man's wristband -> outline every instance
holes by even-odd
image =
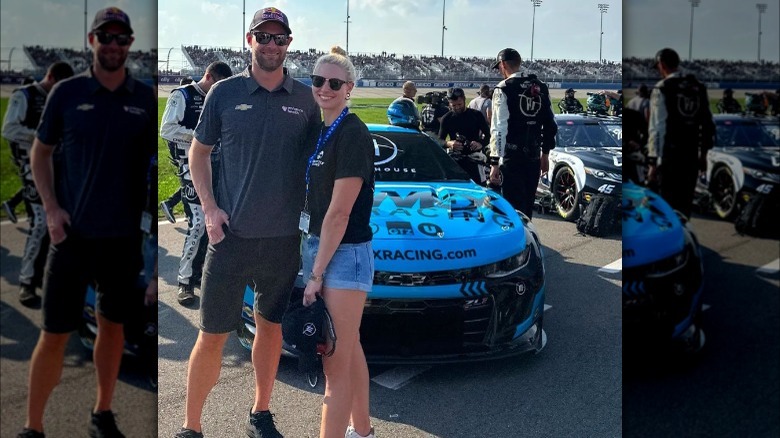
[[[316,275],[312,272],[310,275],[309,280],[312,281],[319,282],[323,282],[324,280],[324,272],[323,274],[318,276]]]
[[[657,157],[647,157],[646,159],[646,163],[649,165],[656,165],[657,161]]]
[[[489,162],[490,165],[493,166],[498,166],[500,158],[498,157],[490,157]]]

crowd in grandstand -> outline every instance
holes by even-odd
[[[766,61],[735,61],[698,59],[691,62],[681,61],[680,67],[682,71],[694,74],[699,80],[708,81],[777,81],[780,64]],[[631,57],[623,60],[623,67],[624,79],[631,80],[660,79],[658,72],[650,67],[652,59]]]
[[[31,63],[38,74],[43,74],[48,66],[57,61],[63,61],[68,63],[76,71],[86,69],[89,65],[92,59],[92,52],[67,48],[47,48],[37,45],[34,46],[24,46],[23,50],[26,56]],[[128,54],[127,65],[133,75],[137,77],[144,78],[152,77],[157,72],[157,52],[155,48],[149,51],[132,51]]]
[[[401,55],[394,53],[383,52],[378,54],[351,53],[350,56],[361,78],[382,79],[410,78],[436,80],[442,79],[457,80],[497,79],[497,72],[491,69],[494,59],[490,57],[449,57],[418,55]],[[524,68],[535,73],[541,77],[551,79],[619,79],[621,75],[621,64],[617,62],[581,61],[539,59],[531,61],[524,61]],[[217,61],[227,62],[235,72],[243,69],[250,59],[248,51],[243,54],[238,50],[222,47],[184,46],[183,50],[194,72],[202,72],[209,63]],[[292,50],[287,53],[287,66],[294,76],[305,77],[311,74],[315,61],[325,53],[312,49],[304,51]]]

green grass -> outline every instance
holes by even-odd
[[[21,186],[16,167],[13,163],[7,141],[3,138],[0,142],[0,200],[4,201],[11,197]],[[386,112],[387,107],[395,98],[354,98],[352,102],[351,111],[358,115],[365,123],[387,123]],[[175,168],[168,161],[169,153],[165,141],[158,137],[158,156],[160,161],[158,175],[158,195],[161,200],[165,199],[177,189],[179,182],[175,174]],[[167,98],[159,98],[158,103],[158,120],[161,120]],[[8,97],[3,97],[0,101],[0,113],[4,117],[8,101]],[[711,99],[710,105],[713,113],[717,112],[715,106],[718,99]],[[174,210],[179,217],[184,213],[180,203]],[[16,208],[17,215],[24,215],[24,208],[22,204]],[[558,114],[557,101],[553,100],[553,110]],[[0,218],[6,218],[5,212],[0,209]],[[740,103],[744,108],[744,99],[738,99]],[[162,213],[158,211],[158,218],[162,220]],[[585,99],[579,99],[585,107]]]

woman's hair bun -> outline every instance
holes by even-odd
[[[347,57],[347,52],[342,48],[339,46],[334,46],[330,49],[330,53],[333,54],[335,54]]]

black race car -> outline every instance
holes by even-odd
[[[733,219],[750,198],[755,193],[767,194],[778,189],[780,182],[780,140],[777,135],[777,118],[756,117],[733,114],[719,114],[713,116],[716,127],[716,138],[714,148],[708,152],[706,177],[700,182],[697,192],[697,203],[706,207],[711,206],[718,216],[725,219]]]
[[[617,197],[621,197],[622,175],[622,119],[618,117],[589,114],[556,114],[555,119],[558,126],[555,149],[549,152],[549,172],[542,177],[537,194],[537,202],[543,206],[550,204],[566,220],[576,220],[594,195],[598,194]]]

